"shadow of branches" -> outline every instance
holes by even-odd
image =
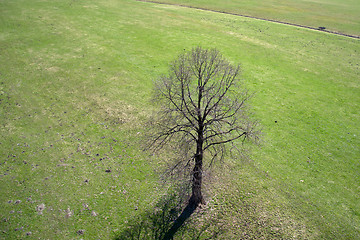
[[[162,197],[152,210],[150,210],[136,217],[129,222],[127,228],[120,233],[114,240],[138,240],[143,239],[150,240],[169,239],[173,239],[173,235],[175,235],[175,239],[213,239],[221,233],[223,229],[216,230],[212,229],[211,234],[207,231],[210,226],[214,226],[214,222],[210,221],[206,221],[202,218],[206,215],[206,209],[198,209],[192,208],[188,205],[185,206],[183,197],[179,196],[177,192],[172,192]],[[175,227],[175,232],[169,234],[174,228],[174,227],[180,218],[182,222],[179,226]],[[192,212],[197,216],[191,217]]]
[[[165,196],[156,204],[152,211],[148,211],[133,219],[129,223],[127,228],[117,236],[116,240],[122,240],[129,239],[133,240],[142,239],[161,239],[170,227],[172,223],[177,217],[181,211],[181,206],[175,194],[174,193]]]
[[[160,198],[157,203],[144,212],[140,213],[128,222],[126,227],[116,236],[115,240],[140,239],[150,240],[179,239],[193,240],[201,239],[309,239],[309,228],[303,220],[303,216],[293,209],[293,205],[289,205],[283,198],[279,198],[278,194],[282,191],[275,182],[265,176],[252,179],[251,166],[236,169],[240,172],[229,171],[229,174],[212,176],[213,180],[212,187],[207,190],[207,205],[186,211],[189,195],[189,185],[184,182],[175,187],[171,184],[173,188]],[[261,186],[256,182],[259,178],[264,181]],[[180,222],[182,214],[184,218]],[[177,222],[182,223],[177,226]],[[171,229],[176,229],[173,233]]]
[[[138,240],[142,239],[147,240],[184,239],[190,240],[209,239],[307,239],[307,232],[306,227],[293,216],[288,214],[286,211],[291,210],[280,204],[275,208],[269,208],[266,203],[250,197],[248,193],[238,192],[234,198],[234,192],[231,193],[227,192],[220,194],[215,197],[205,206],[196,209],[186,216],[184,221],[178,227],[176,224],[184,213],[187,207],[176,192],[163,196],[153,208],[141,214],[129,221],[127,226],[120,234],[116,236],[115,240]],[[173,233],[171,229],[176,229]]]

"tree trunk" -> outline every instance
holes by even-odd
[[[200,203],[204,204],[205,203],[202,195],[202,175],[203,155],[202,142],[200,139],[197,144],[197,152],[195,156],[195,165],[193,170],[192,189],[192,196],[190,197],[189,204],[191,205],[198,206]]]
[[[198,84],[198,88],[199,94],[198,92],[197,113],[198,120],[197,143],[197,147],[195,157],[195,165],[193,170],[192,189],[192,196],[190,197],[189,204],[197,207],[200,203],[205,204],[202,194],[202,176],[203,156],[203,152],[204,130],[204,119],[202,118],[201,105],[202,102],[203,90],[201,72],[201,68],[199,69]]]

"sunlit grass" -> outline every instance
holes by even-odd
[[[63,239],[82,238],[112,238],[126,228],[129,221],[152,208],[163,191],[158,184],[157,168],[159,159],[142,151],[141,138],[146,130],[144,125],[153,107],[150,101],[152,80],[167,71],[168,63],[181,52],[194,46],[217,47],[230,61],[243,64],[243,76],[249,88],[256,93],[252,103],[255,115],[261,122],[264,134],[262,146],[253,150],[252,163],[231,165],[234,174],[224,177],[224,185],[215,185],[213,195],[223,211],[225,224],[241,231],[242,227],[233,222],[232,213],[247,214],[248,219],[261,219],[269,225],[264,232],[270,236],[272,230],[277,230],[276,236],[288,236],[295,229],[299,238],[303,235],[312,238],[355,238],[359,236],[359,141],[359,57],[359,41],[351,39],[293,27],[190,9],[130,1],[24,1],[0,2],[0,93],[1,142],[0,189],[1,219],[0,230],[5,238],[24,238],[28,232],[35,238]],[[251,236],[255,236],[265,225],[248,226]],[[36,207],[44,202],[45,207],[42,215],[38,214]],[[258,210],[245,211],[246,203]],[[66,217],[68,207],[74,215]],[[268,212],[267,216],[258,217],[261,212]]]
[[[158,2],[176,4],[224,12],[244,15],[248,16],[280,21],[296,24],[308,26],[316,28],[322,27],[329,30],[347,34],[360,35],[360,24],[359,13],[360,7],[357,1],[351,0],[342,1],[338,0],[316,1],[308,1],[304,0],[294,1],[289,0],[283,1],[278,0],[254,1],[232,0],[226,1],[206,0],[208,1],[200,0],[159,0]]]

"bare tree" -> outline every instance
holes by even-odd
[[[190,167],[192,177],[191,182],[192,191],[189,204],[195,207],[204,202],[202,190],[204,160],[210,167],[215,160],[223,158],[227,145],[231,144],[236,147],[234,143],[248,139],[257,139],[257,122],[250,119],[247,103],[250,97],[248,91],[243,88],[239,81],[240,71],[240,65],[234,66],[228,61],[215,49],[204,49],[198,47],[182,54],[171,65],[168,75],[160,78],[155,85],[155,100],[161,105],[154,121],[156,132],[152,139],[152,146],[156,149],[161,148],[167,144],[175,144],[181,147],[183,154],[173,168],[184,166]]]

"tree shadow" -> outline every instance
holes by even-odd
[[[173,239],[173,238],[176,233],[190,216],[193,214],[197,207],[196,205],[192,204],[188,204],[177,219],[174,222],[170,229],[167,231],[162,239],[165,240],[169,240]]]
[[[181,210],[175,194],[171,194],[165,196],[157,203],[152,211],[148,211],[133,219],[128,223],[128,227],[119,234],[114,240],[122,240],[129,239],[133,240],[148,239],[162,239],[168,230],[171,226],[172,222],[176,219]]]
[[[207,239],[212,239],[220,234],[222,231],[212,231],[210,235],[206,230],[212,225],[211,221],[204,221],[204,223],[198,224],[197,220],[190,217],[194,212],[197,218],[204,214],[205,210],[203,212],[192,205],[187,204],[185,207],[181,198],[176,193],[172,193],[161,198],[152,211],[148,211],[138,216],[130,221],[126,229],[122,231],[119,235],[115,237],[115,240],[138,240],[142,239],[151,240],[168,240],[173,239],[176,233],[176,238],[183,239],[200,239],[205,233]]]

